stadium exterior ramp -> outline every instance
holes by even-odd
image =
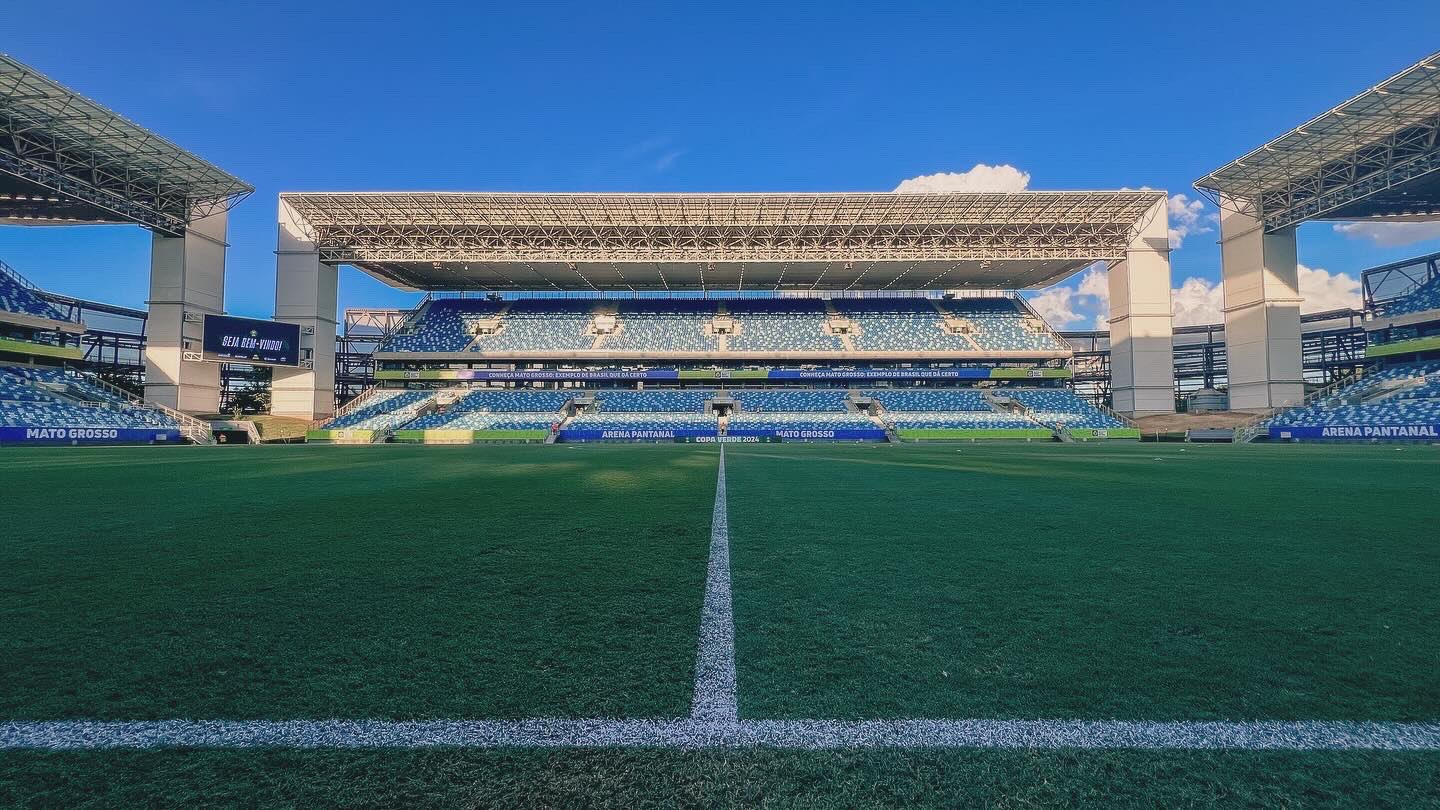
[[[951,290],[1031,289],[1047,286],[1099,261],[1110,267],[1114,402],[1119,412],[1145,413],[1173,412],[1169,252],[1165,193],[1160,190],[947,194],[849,193],[726,194],[584,194],[424,192],[372,193],[287,193],[280,196],[275,318],[322,332],[336,327],[336,267],[347,263],[401,289],[506,292],[772,292]],[[311,370],[277,370],[271,396],[274,412],[314,419],[333,413],[333,356],[317,344]]]
[[[1437,52],[1344,103],[1195,181],[1196,187],[1219,205],[1230,402],[1232,409],[1262,411],[1304,401],[1296,231],[1298,225],[1311,220],[1434,221],[1440,217],[1440,59]]]

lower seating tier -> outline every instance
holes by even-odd
[[[161,411],[139,405],[107,390],[75,372],[59,369],[16,365],[0,367],[0,427],[147,430],[178,430],[176,422]]]

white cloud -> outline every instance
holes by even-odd
[[[689,151],[685,149],[673,149],[662,154],[652,163],[652,169],[657,173],[666,171],[671,168],[678,159]]]
[[[1316,312],[1342,308],[1360,308],[1362,300],[1360,280],[1343,273],[1332,274],[1324,269],[1316,268],[1312,269],[1302,264],[1298,268],[1299,291],[1304,300],[1302,307],[1302,312]]]
[[[1334,231],[1351,238],[1367,239],[1382,247],[1398,247],[1432,239],[1440,239],[1440,221],[1424,222],[1403,222],[1363,221],[1334,224]]]
[[[1298,265],[1299,294],[1302,298],[1301,311],[1307,313],[1350,307],[1359,309],[1361,302],[1360,281],[1344,273],[1332,273],[1322,268],[1314,268]],[[1223,321],[1223,287],[1221,283],[1193,277],[1185,280],[1180,288],[1172,290],[1172,308],[1175,326],[1181,326],[1219,323]]]
[[[1223,319],[1223,290],[1218,282],[1213,284],[1205,279],[1193,277],[1185,280],[1179,288],[1172,290],[1172,300],[1173,326],[1198,325],[1220,323]]]
[[[1108,274],[1101,265],[1097,267],[1093,266],[1082,278],[1077,291],[1078,295],[1093,297],[1096,301],[1098,306],[1103,309],[1108,309],[1109,295],[1109,283]]]
[[[1058,328],[1067,328],[1078,322],[1089,319],[1094,311],[1102,313],[1096,318],[1099,329],[1104,329],[1109,297],[1108,280],[1103,263],[1092,266],[1082,277],[1077,287],[1056,286],[1027,298],[1030,304],[1048,323]]]
[[[1092,267],[1081,279],[1077,292],[1078,296],[1087,297],[1093,299],[1095,312],[1096,310],[1094,329],[1099,330],[1108,330],[1109,293],[1108,274],[1104,271],[1103,267]]]
[[[1208,212],[1204,201],[1200,199],[1191,200],[1184,192],[1168,196],[1167,207],[1169,218],[1169,239],[1172,249],[1181,248],[1186,237],[1192,235],[1213,232],[1218,221],[1218,213]]]
[[[1075,291],[1069,287],[1057,286],[1029,298],[1028,302],[1051,326],[1062,329],[1066,328],[1078,321],[1083,320],[1084,316],[1075,311]]]
[[[1213,232],[1219,221],[1219,216],[1217,212],[1207,210],[1206,202],[1201,199],[1190,199],[1184,192],[1167,196],[1167,210],[1169,223],[1168,234],[1171,249],[1180,249],[1187,236]],[[1138,189],[1121,188],[1121,190],[1154,191],[1151,187],[1143,186]]]
[[[1093,266],[1082,276],[1076,287],[1056,286],[1029,298],[1030,304],[1053,326],[1063,329],[1093,317],[1095,330],[1108,330],[1109,292],[1108,275],[1102,266]],[[1359,309],[1361,302],[1361,282],[1345,273],[1331,273],[1324,269],[1298,265],[1298,276],[1303,312],[1317,312],[1349,307]],[[1191,276],[1172,292],[1173,326],[1205,325],[1223,322],[1224,297],[1222,283]]]
[[[913,193],[1017,192],[1027,190],[1031,175],[1008,164],[996,165],[978,164],[964,172],[944,172],[910,178],[903,181],[895,188],[894,192]]]

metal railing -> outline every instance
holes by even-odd
[[[373,399],[378,391],[389,390],[377,385],[372,385],[364,390],[358,395],[343,405],[338,407],[332,416],[312,421],[311,427],[319,427],[329,421],[340,417],[358,408],[366,405],[369,400]]]
[[[1366,374],[1363,370],[1356,375],[1338,380],[1303,397],[1299,403],[1287,403],[1267,410],[1233,429],[1232,443],[1239,444],[1248,443],[1258,437],[1266,423],[1286,412],[1306,407],[1318,400],[1329,396],[1341,389],[1357,383],[1365,378]]]
[[[1130,428],[1138,428],[1138,423],[1134,420],[1120,413],[1115,411],[1102,403],[1091,403],[1103,413],[1121,422],[1126,426]]]
[[[43,292],[39,287],[2,260],[0,260],[0,274],[9,279],[15,284],[38,297]],[[79,316],[73,312],[66,316],[60,319],[68,322],[79,323]]]
[[[158,411],[175,421],[182,436],[198,445],[214,445],[215,440],[209,423],[159,403],[147,400],[108,382],[94,374],[71,366],[66,366],[67,370],[75,373],[87,382],[131,404],[141,408]]]

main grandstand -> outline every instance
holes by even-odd
[[[1112,438],[1137,435],[1127,420],[1073,395],[1069,345],[1014,290],[1048,285],[1098,261],[1113,264],[1124,283],[1169,285],[1165,250],[1148,240],[1166,227],[1162,193],[1144,191],[950,195],[896,194],[290,194],[282,196],[282,279],[295,263],[318,275],[328,263],[348,262],[397,287],[431,290],[422,303],[383,335],[374,354],[376,387],[310,434],[313,440],[458,442],[492,438],[561,441],[689,439],[880,441],[911,438]],[[1114,396],[1135,410],[1170,410],[1169,317],[1137,304],[1118,318],[1117,360],[1130,372]],[[313,402],[333,392],[321,389],[297,399]],[[1148,344],[1164,339],[1159,355]]]

